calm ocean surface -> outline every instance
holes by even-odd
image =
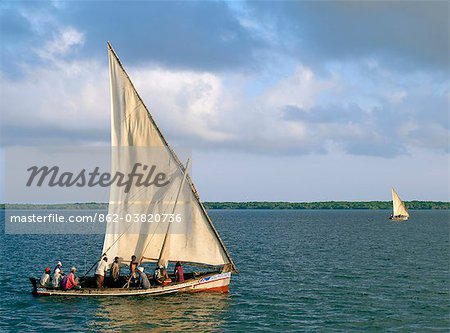
[[[388,220],[389,211],[349,210],[333,211],[287,210],[281,211],[259,210],[214,210],[209,212],[241,274],[233,276],[229,294],[206,294],[127,298],[81,298],[33,297],[28,279],[30,275],[40,276],[43,268],[48,265],[53,268],[55,260],[62,260],[66,269],[75,264],[81,273],[101,253],[102,235],[5,235],[1,223],[0,244],[0,275],[2,300],[0,304],[0,331],[35,332],[94,330],[100,332],[123,331],[177,331],[181,330],[212,331],[296,331],[345,332],[354,331],[449,332],[449,211],[411,211],[411,221],[394,223]]]

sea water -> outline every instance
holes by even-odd
[[[239,271],[239,275],[233,275],[229,294],[182,294],[156,297],[90,298],[33,297],[28,276],[41,276],[44,266],[53,267],[56,260],[61,260],[66,270],[75,264],[80,274],[91,266],[100,253],[103,239],[101,235],[5,235],[2,220],[0,238],[0,280],[2,299],[0,303],[0,331],[36,332],[55,331],[95,331],[99,332],[160,330],[165,331],[193,330],[198,331],[298,331],[339,332],[364,331],[447,332],[449,327],[449,211],[411,211],[411,220],[404,222],[393,222],[387,219],[390,211],[370,210],[211,210],[210,214]]]

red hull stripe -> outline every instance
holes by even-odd
[[[213,292],[228,293],[229,291],[229,286],[227,285],[228,286],[213,287],[205,289],[197,289],[189,290],[187,291],[193,293],[202,292]]]

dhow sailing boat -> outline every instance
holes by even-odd
[[[401,200],[394,188],[392,188],[393,208],[393,212],[391,216],[390,217],[391,220],[397,221],[401,221],[408,220],[409,216],[409,215],[408,211],[404,204]]]
[[[236,268],[219,235],[211,221],[188,174],[189,159],[185,167],[168,144],[139,95],[109,42],[108,50],[111,98],[111,120],[112,172],[126,169],[146,162],[164,168],[171,182],[165,187],[148,186],[131,188],[126,191],[122,188],[111,186],[108,214],[117,218],[107,222],[102,252],[99,261],[106,256],[110,265],[115,257],[119,257],[123,275],[115,284],[110,282],[108,273],[105,279],[106,288],[97,288],[93,277],[85,276],[80,278],[79,289],[64,290],[57,288],[40,286],[38,279],[31,278],[34,295],[96,296],[159,295],[180,292],[199,292],[204,291],[227,292],[231,278],[231,273],[236,272]],[[185,266],[184,281],[178,282],[169,274],[173,282],[158,285],[151,276],[156,265],[165,267],[179,261]],[[144,289],[130,283],[131,278],[128,268],[133,255],[137,257],[140,265],[146,265],[150,278],[150,288]],[[165,214],[177,218],[171,223],[139,223],[148,221],[137,221],[134,216],[152,216],[161,218]]]

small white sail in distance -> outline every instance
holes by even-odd
[[[143,102],[113,49],[108,42],[108,52],[110,76],[111,104],[111,143],[113,147],[149,147],[158,150],[158,159],[171,169],[174,181],[172,188],[164,192],[149,188],[141,188],[133,193],[124,193],[121,189],[111,188],[108,214],[119,216],[119,223],[107,223],[102,254],[106,253],[110,258],[121,257],[126,261],[133,255],[145,262],[159,261],[165,265],[169,262],[180,261],[189,263],[216,266],[229,265],[233,271],[236,271],[234,264],[200,200],[197,192],[185,168],[169,145]],[[172,202],[177,192],[180,197],[176,209],[182,216],[183,224],[177,225],[176,233],[172,228],[167,236],[164,228],[160,229],[159,223],[134,225],[132,231],[125,226],[127,214],[158,214],[169,213],[166,202]],[[119,164],[132,164],[136,154],[141,154],[140,149],[134,152],[112,157],[112,170]],[[153,155],[140,157],[156,159],[151,150],[147,149],[145,154]]]
[[[393,216],[402,216],[409,217],[409,213],[404,204],[398,195],[395,189],[393,187],[392,189],[393,211]]]

